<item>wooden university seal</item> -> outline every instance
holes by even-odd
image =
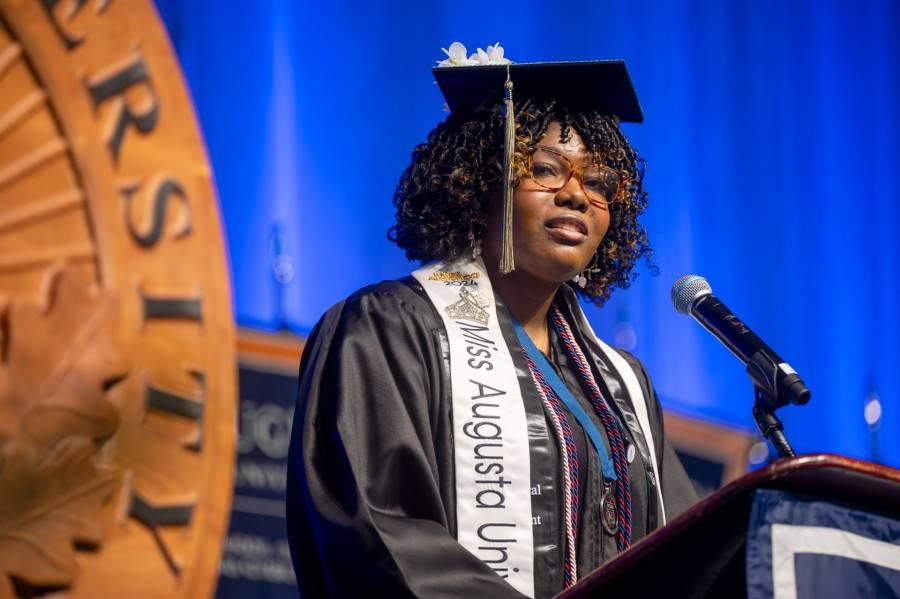
[[[231,499],[235,427],[234,328],[220,222],[208,162],[174,52],[149,0],[0,0],[0,598],[59,592],[71,597],[204,597],[212,595]]]

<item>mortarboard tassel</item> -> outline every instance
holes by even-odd
[[[503,224],[501,252],[499,267],[500,274],[508,274],[515,269],[513,249],[513,190],[512,186],[515,143],[515,122],[512,92],[513,92],[513,84],[510,78],[509,65],[507,65],[507,77],[504,87],[505,121],[503,156]]]

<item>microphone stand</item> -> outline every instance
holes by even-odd
[[[783,398],[779,392],[778,378],[781,373],[777,365],[764,352],[758,351],[747,362],[747,371],[753,384],[754,393],[753,416],[762,435],[771,442],[780,457],[785,458],[794,458],[794,450],[784,434],[784,426],[775,414],[775,410],[791,403],[789,399]]]
[[[771,407],[772,403],[766,392],[759,385],[755,385],[755,401],[752,413],[759,429],[763,436],[770,441],[777,451],[780,457],[795,457],[794,451],[783,431],[783,424],[775,414],[775,409]]]
[[[759,361],[766,363],[770,362],[759,351],[747,362],[747,371],[753,383],[755,394],[752,414],[763,437],[770,441],[778,453],[779,457],[794,457],[795,453],[783,431],[783,424],[775,414],[775,410],[788,404],[790,401],[780,397],[779,388],[775,380],[771,380],[765,375],[766,369],[760,367]]]

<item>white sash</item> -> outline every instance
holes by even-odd
[[[490,567],[520,592],[530,597],[534,597],[534,579],[530,468],[526,414],[511,354],[503,339],[491,285],[482,261],[465,259],[452,263],[432,262],[411,273],[422,286],[444,322],[450,348],[450,370],[454,440],[458,542]],[[618,353],[596,337],[588,323],[586,333],[597,343],[623,381],[649,450],[663,523],[665,512],[646,402],[634,371]],[[573,310],[586,322],[578,302],[571,302]]]
[[[481,261],[465,260],[450,264],[433,263],[413,272],[444,321],[450,345],[458,542],[526,596],[534,597],[534,553],[532,527],[530,460],[525,408],[511,355],[503,339],[490,282]]]

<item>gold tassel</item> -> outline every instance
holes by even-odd
[[[509,65],[507,65],[507,76],[504,88],[505,116],[505,129],[503,155],[503,166],[504,170],[503,177],[503,224],[501,254],[499,266],[499,273],[505,275],[515,270],[513,247],[513,190],[512,186],[515,143],[515,125],[513,99],[513,84],[510,78]]]

